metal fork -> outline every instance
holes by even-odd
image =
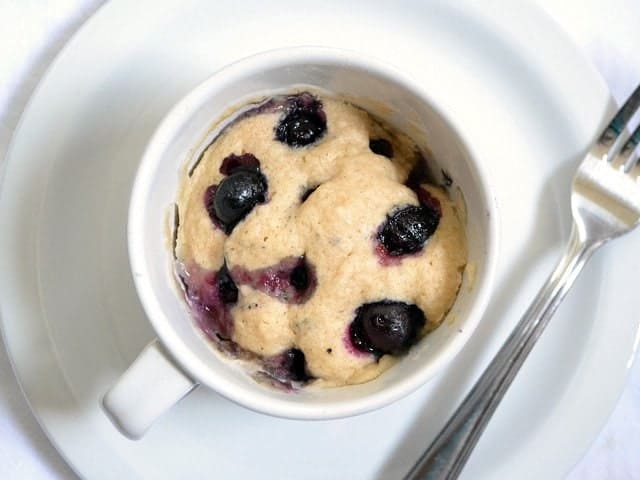
[[[601,135],[578,168],[573,180],[571,198],[573,225],[568,244],[559,263],[504,344],[448,422],[406,476],[404,480],[452,480],[458,477],[487,424],[529,353],[585,264],[594,252],[606,242],[628,232],[638,225],[640,218],[640,184],[637,177],[640,135],[640,126],[630,133],[636,113],[640,111],[640,86],[638,86]]]

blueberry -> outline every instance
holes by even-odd
[[[226,262],[216,276],[216,280],[219,297],[223,304],[233,304],[237,302],[238,296],[238,289],[230,274],[226,264]]]
[[[302,351],[296,348],[291,348],[277,355],[270,357],[264,358],[264,366],[267,373],[272,377],[281,382],[305,382],[313,378],[307,373],[305,356]]]
[[[306,146],[314,142],[322,136],[326,130],[326,124],[315,115],[304,112],[294,112],[289,114],[281,121],[276,130],[276,138],[281,142],[295,148]]]
[[[393,148],[390,142],[382,137],[378,139],[370,139],[369,143],[369,147],[372,152],[376,154],[384,156],[388,158],[393,158]]]
[[[231,154],[224,158],[219,170],[223,175],[229,175],[240,169],[252,170],[259,171],[260,166],[260,162],[252,153],[245,153],[241,155]]]
[[[415,305],[396,301],[386,300],[362,305],[356,311],[356,316],[349,329],[352,344],[358,350],[380,356],[384,354],[399,354],[405,352],[416,340],[419,332],[425,324],[426,320],[424,314],[420,308]]]
[[[408,254],[415,253],[421,250],[428,239],[435,231],[439,223],[440,217],[439,212],[429,206],[425,205],[416,206],[412,205],[408,205],[397,210],[387,217],[387,219],[378,232],[377,238],[389,256],[398,256]]]
[[[289,373],[290,379],[294,381],[307,381],[310,377],[306,371],[306,362],[304,353],[300,350],[295,348],[292,348],[283,353],[283,366]]]
[[[230,233],[233,229],[257,204],[266,202],[267,182],[265,177],[259,171],[239,169],[223,180],[215,189],[213,196],[213,213],[209,208],[208,210],[224,229],[226,233]]]
[[[304,259],[290,272],[289,280],[292,286],[298,291],[305,291],[309,285],[309,278],[308,269],[306,263]]]
[[[322,103],[314,97],[306,92],[289,98],[289,105],[283,118],[282,117],[275,129],[275,136],[277,140],[291,147],[296,148],[303,147],[313,143],[323,137],[327,129],[326,116],[322,108]]]

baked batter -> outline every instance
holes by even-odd
[[[193,314],[203,330],[222,350],[257,361],[264,373],[276,383],[293,387],[312,382],[325,387],[359,383],[376,378],[425,334],[440,324],[456,298],[466,261],[466,239],[458,211],[443,188],[425,183],[419,175],[422,158],[412,141],[351,104],[331,97],[318,97],[305,93],[275,97],[241,115],[208,147],[191,175],[184,179],[178,199],[179,224],[176,247],[178,269]]]

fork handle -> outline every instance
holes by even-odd
[[[452,480],[457,478],[490,419],[529,353],[542,333],[545,327],[589,258],[600,244],[585,241],[578,228],[574,224],[566,250],[559,263],[504,344],[461,404],[432,443],[408,473],[404,480]]]

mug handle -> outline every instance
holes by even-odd
[[[102,402],[102,406],[108,417],[121,433],[133,441],[142,437],[156,419],[195,388],[199,385],[182,371],[160,345],[157,339],[148,344],[132,364],[104,396]]]

